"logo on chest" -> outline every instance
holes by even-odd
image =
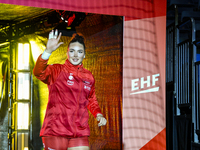
[[[73,80],[74,78],[72,73],[71,72],[68,78],[67,83],[67,84],[71,86],[74,85],[74,81]]]
[[[89,92],[91,89],[91,83],[87,81],[84,81],[84,89],[88,90]]]

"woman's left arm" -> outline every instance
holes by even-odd
[[[107,121],[103,116],[101,112],[101,110],[97,101],[95,93],[95,88],[94,83],[93,85],[90,92],[88,100],[89,100],[89,103],[87,107],[96,119],[98,122],[99,120],[98,126],[102,126],[106,125]]]

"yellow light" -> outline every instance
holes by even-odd
[[[24,99],[29,100],[30,85],[30,77],[29,73],[18,73],[18,94],[17,92],[18,96],[18,99]]]
[[[28,129],[29,123],[29,105],[28,103],[24,103],[18,102],[18,104],[17,111],[18,109],[17,116],[17,129]]]
[[[18,136],[17,139],[17,143],[18,141],[17,145],[17,149],[20,150],[28,150],[28,136],[29,136],[27,132],[21,133],[20,132],[16,135]]]
[[[38,36],[38,38],[30,40],[31,48],[31,56],[33,57],[34,63],[35,63],[40,54],[42,54],[44,51],[46,47],[47,46],[42,43],[47,43],[47,38],[45,38]],[[67,43],[63,44],[62,44],[57,50],[52,53],[50,58],[49,59],[48,64],[64,64],[67,58],[67,53],[66,55],[67,49],[67,45],[68,47]],[[60,41],[62,41],[62,38],[67,38],[67,40],[70,40],[70,37],[63,37],[62,36]]]
[[[32,58],[33,56],[34,64],[41,53],[42,54],[45,48],[45,46],[40,43],[36,42],[32,40],[30,42],[31,46]]]
[[[24,43],[18,43],[18,70],[28,70],[29,68],[29,45],[28,43],[22,44]]]

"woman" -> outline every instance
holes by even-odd
[[[44,122],[40,132],[45,150],[77,150],[79,149],[84,150],[88,150],[89,146],[88,137],[90,133],[88,122],[89,117],[88,108],[98,122],[99,120],[98,126],[106,125],[106,120],[103,116],[99,107],[95,94],[95,87],[94,85],[95,81],[93,75],[87,70],[83,67],[82,62],[85,57],[85,49],[84,38],[78,34],[74,35],[69,43],[67,52],[68,58],[65,63],[66,64],[60,65],[62,64],[47,65],[48,59],[53,51],[54,51],[64,42],[59,42],[61,36],[60,32],[59,37],[56,29],[55,34],[53,30],[49,33],[49,38],[44,53],[38,57],[38,59],[33,70],[34,75],[40,80],[48,85],[49,93],[49,98],[46,111]]]

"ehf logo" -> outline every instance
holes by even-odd
[[[159,86],[156,86],[156,82],[158,81],[160,74],[153,74],[155,75],[144,77],[143,77],[131,80],[131,91],[130,95],[145,93],[155,92],[159,91]]]

